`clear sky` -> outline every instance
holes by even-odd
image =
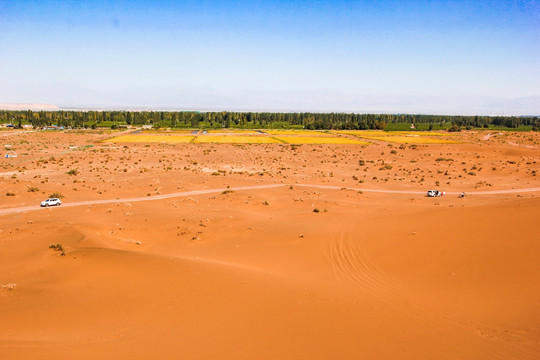
[[[214,110],[318,111],[472,114],[540,114],[540,1],[238,1],[34,1],[0,0],[0,103],[44,103],[77,107],[141,107]]]

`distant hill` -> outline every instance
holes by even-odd
[[[55,111],[59,110],[61,109],[57,106],[52,104],[37,104],[17,103],[0,103],[0,110],[23,110],[42,111],[40,110]]]

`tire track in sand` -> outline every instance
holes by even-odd
[[[399,313],[421,319],[435,331],[442,332],[450,327],[466,329],[467,333],[477,335],[475,342],[478,349],[484,353],[487,359],[508,359],[508,353],[497,347],[492,347],[489,341],[498,342],[515,356],[520,359],[536,359],[534,350],[539,344],[517,336],[512,339],[492,336],[497,333],[496,326],[476,320],[472,322],[469,317],[463,314],[456,313],[454,309],[446,309],[425,299],[420,298],[410,291],[406,287],[380,270],[362,246],[362,228],[359,228],[355,219],[351,218],[336,226],[333,232],[335,236],[327,238],[324,248],[336,279],[344,286],[376,298],[379,302],[377,306],[380,311]],[[453,342],[458,343],[462,342],[463,331],[445,333],[454,334]]]

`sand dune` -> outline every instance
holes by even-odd
[[[399,149],[397,155],[379,155],[391,147],[375,143],[362,150],[352,145],[334,147],[304,146],[295,150],[279,145],[138,145],[110,149],[100,144],[94,134],[29,134],[21,136],[19,163],[3,162],[5,172],[17,171],[0,178],[2,195],[0,227],[0,358],[4,359],[94,359],[100,357],[148,359],[278,359],[537,359],[540,355],[540,303],[538,254],[540,246],[536,222],[539,207],[536,151],[496,142],[497,137],[481,142],[482,134],[467,134],[466,143]],[[61,207],[35,211],[38,201],[57,190],[66,196]],[[447,197],[426,198],[426,188],[446,189]],[[71,145],[94,144],[90,150],[64,150]],[[392,170],[382,170],[378,157],[393,165]],[[535,143],[514,133],[512,142]],[[66,256],[48,245],[61,243]],[[472,194],[460,200],[455,194],[462,191]],[[251,174],[239,169],[260,168]],[[199,169],[216,169],[217,175]],[[65,174],[78,167],[77,175]],[[40,188],[35,192],[26,191],[31,186]],[[228,164],[228,172],[217,172]],[[435,161],[439,156],[453,160]]]

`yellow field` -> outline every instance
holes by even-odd
[[[194,142],[197,143],[217,143],[240,144],[260,144],[275,143],[279,143],[279,141],[271,137],[265,136],[230,136],[210,135],[197,136]]]
[[[207,130],[208,133],[215,134],[223,133],[232,134],[238,133],[239,134],[254,134],[259,133],[255,130],[249,129],[224,129],[220,130]]]
[[[199,130],[188,130],[190,129],[180,130],[177,129],[168,131],[164,132],[162,131],[159,133],[166,134],[191,134],[194,132],[192,131],[197,131]]]
[[[320,137],[298,136],[284,136],[282,137],[274,137],[281,141],[290,144],[353,144],[364,145],[369,143],[364,141],[349,138],[337,137]]]
[[[454,134],[448,133],[431,132],[427,131],[394,131],[390,133],[392,133],[397,135],[401,135],[422,136],[451,136]]]
[[[170,135],[157,135],[135,134],[131,134],[129,135],[125,135],[105,140],[104,142],[125,143],[186,143],[191,142],[194,138],[194,136]]]
[[[369,138],[376,137],[392,137],[409,136],[413,137],[446,136],[452,136],[452,134],[434,132],[412,131],[395,131],[389,132],[370,130],[346,130],[342,131],[335,131],[335,133],[352,135],[356,136]]]
[[[262,131],[271,135],[309,135],[328,136],[332,136],[332,134],[324,132],[311,130],[262,130]]]
[[[369,139],[395,143],[412,144],[457,144],[461,142],[457,141],[443,139],[437,138],[420,137],[400,136],[379,136],[381,137],[374,136],[370,136]]]
[[[326,136],[311,136],[301,135],[295,136],[291,135],[279,136],[251,135],[214,135],[210,134],[200,135],[187,135],[175,134],[159,135],[141,134],[139,133],[119,136],[105,140],[104,142],[113,143],[187,143],[191,142],[198,143],[213,143],[236,144],[267,144],[276,143],[299,144],[353,144],[364,145],[369,143],[359,139],[340,137],[329,134],[323,134]]]

